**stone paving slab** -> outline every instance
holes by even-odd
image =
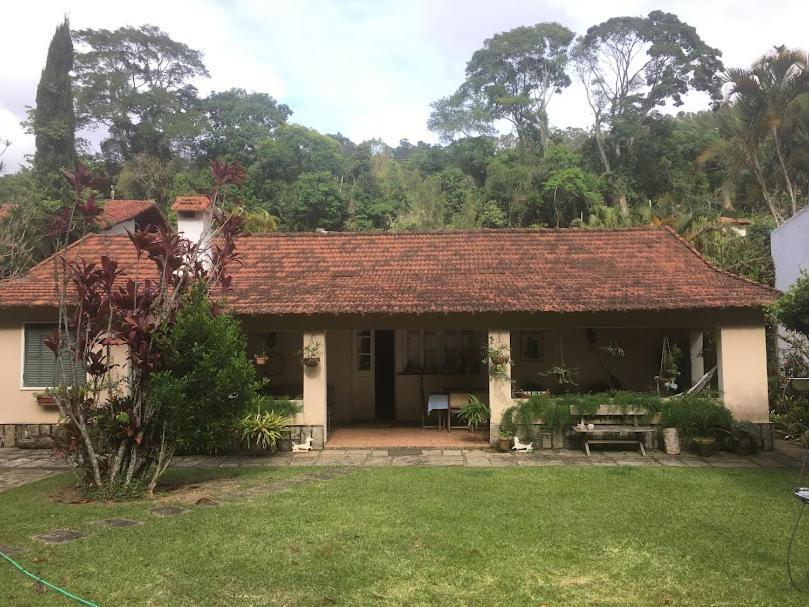
[[[9,556],[14,556],[22,553],[26,551],[26,548],[22,547],[13,546],[0,543],[0,551]]]
[[[34,536],[34,538],[46,544],[60,544],[75,541],[87,537],[86,534],[70,529],[59,529]]]

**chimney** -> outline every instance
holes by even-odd
[[[211,200],[206,196],[178,196],[171,208],[177,213],[177,232],[193,243],[200,244],[203,250],[208,248],[211,223]]]

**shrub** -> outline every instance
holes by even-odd
[[[475,430],[490,420],[490,409],[488,405],[484,403],[475,395],[469,394],[467,403],[462,406],[459,412],[460,418],[467,423],[467,426],[470,431]]]
[[[662,424],[666,427],[676,427],[685,438],[700,437],[719,437],[723,434],[731,431],[733,423],[732,414],[722,404],[711,398],[685,395],[677,398],[664,401],[661,410]]]
[[[809,337],[809,275],[804,271],[795,282],[771,308],[771,312],[778,322],[788,329]]]
[[[259,408],[245,415],[239,420],[237,426],[242,439],[248,448],[255,448],[265,451],[275,451],[278,442],[287,428],[287,417],[275,411],[263,411]]]
[[[725,450],[742,455],[748,455],[757,453],[762,448],[762,442],[759,430],[756,425],[748,421],[733,421],[729,434],[725,437],[724,446]]]
[[[234,447],[234,430],[237,420],[241,419],[254,402],[262,383],[257,379],[255,369],[247,355],[246,340],[238,322],[231,315],[218,313],[202,289],[194,289],[178,314],[172,330],[160,337],[160,349],[163,354],[163,370],[152,378],[150,387],[153,398],[161,402],[170,417],[169,424],[179,448],[186,452],[215,452]],[[181,403],[181,406],[165,407],[172,403]]]

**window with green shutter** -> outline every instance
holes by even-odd
[[[46,388],[55,386],[58,382],[57,372],[56,355],[45,343],[46,339],[51,335],[56,326],[55,324],[28,324],[24,329],[23,383],[23,387],[32,388]],[[69,375],[68,363],[63,363],[63,378]]]

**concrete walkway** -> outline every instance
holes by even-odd
[[[706,458],[690,454],[669,457],[661,452],[651,452],[645,457],[634,451],[595,451],[590,458],[580,451],[566,450],[543,450],[528,454],[502,453],[486,449],[433,449],[411,448],[371,449],[334,449],[296,454],[284,453],[267,457],[214,456],[176,456],[171,467],[178,468],[284,467],[291,466],[351,466],[355,467],[418,466],[514,467],[521,466],[641,466],[672,467],[758,468],[797,468],[801,466],[808,451],[786,441],[776,441],[776,450],[751,456],[744,456],[722,453]],[[64,461],[53,459],[49,450],[32,450],[0,447],[0,492],[69,468]]]

